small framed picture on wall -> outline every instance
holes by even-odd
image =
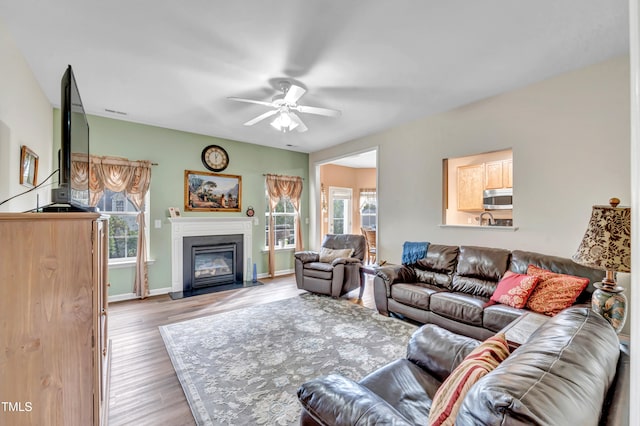
[[[20,184],[30,187],[34,187],[37,183],[38,161],[38,156],[24,144],[21,148],[20,165]]]

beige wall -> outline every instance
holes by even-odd
[[[324,185],[327,198],[329,191],[329,187],[334,187],[351,188],[353,193],[352,214],[352,228],[351,233],[360,234],[359,195],[360,189],[365,188],[376,188],[376,169],[370,168],[353,168],[329,164],[320,167],[320,180]],[[321,225],[320,238],[317,242],[317,246],[321,241],[323,236],[328,233],[328,212],[321,212]]]
[[[331,148],[310,155],[310,171],[321,162],[378,146],[379,259],[396,263],[400,262],[402,242],[407,241],[427,241],[446,244],[468,244],[530,250],[567,257],[574,253],[586,228],[592,205],[606,203],[611,196],[618,196],[626,206],[630,203],[629,57],[624,56],[558,76],[520,89]],[[514,222],[519,228],[516,232],[497,229],[442,228],[442,159],[498,150],[513,148],[514,174]],[[312,222],[312,230],[319,232],[319,224]],[[311,174],[311,184],[314,188],[317,175]],[[629,278],[621,276],[622,285]]]
[[[26,145],[39,156],[38,183],[43,181],[52,171],[52,107],[42,91],[24,58],[15,45],[2,21],[0,21],[0,74],[0,135],[0,202],[30,188],[19,184],[20,170],[20,150],[22,145]],[[19,197],[1,206],[0,211],[26,211],[49,202],[51,186],[45,185],[39,189]],[[60,68],[60,78],[64,72],[64,68]],[[57,183],[57,175],[53,181]]]

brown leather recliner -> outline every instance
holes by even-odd
[[[329,263],[320,261],[320,252],[310,251],[295,252],[295,272],[297,287],[311,292],[329,295],[336,298],[359,287],[362,291],[360,271],[366,251],[366,241],[363,235],[347,234],[326,234],[320,247],[333,250],[354,249],[351,257],[339,257]]]

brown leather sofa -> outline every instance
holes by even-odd
[[[311,251],[303,251],[294,253],[295,276],[297,287],[311,292],[329,295],[335,298],[342,296],[348,292],[360,287],[360,298],[362,297],[361,276],[360,271],[366,252],[366,241],[364,236],[355,234],[326,234],[320,247],[332,250],[353,249],[352,255],[348,257],[340,257],[328,262],[323,263],[319,252]]]
[[[590,284],[577,299],[576,304],[588,302],[594,289],[593,283],[603,280],[604,272],[580,265],[566,258],[525,251],[473,246],[455,246],[430,244],[425,257],[410,265],[391,265],[380,268],[374,279],[374,296],[377,309],[383,315],[397,314],[423,324],[433,323],[456,333],[483,340],[500,330],[527,311],[500,304],[486,306],[498,283],[507,270],[525,274],[529,263],[554,272],[589,278]]]
[[[630,366],[628,346],[619,345],[617,335],[607,321],[586,307],[571,307],[549,319],[495,369],[474,384],[464,398],[454,424],[462,426],[495,425],[589,425],[624,426],[629,424],[629,372]],[[433,324],[427,324],[416,330],[409,343],[406,358],[391,362],[357,382],[336,374],[314,379],[303,384],[298,391],[298,398],[303,406],[300,425],[427,425],[434,394],[445,379],[480,342],[451,332]]]

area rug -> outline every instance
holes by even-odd
[[[344,300],[308,294],[292,298],[159,327],[161,334],[197,424],[202,425],[295,425],[299,423],[300,407],[296,394],[299,385],[315,377],[332,373],[338,373],[356,380],[395,359],[405,357],[408,340],[416,326],[394,318],[385,317],[372,310]]]

